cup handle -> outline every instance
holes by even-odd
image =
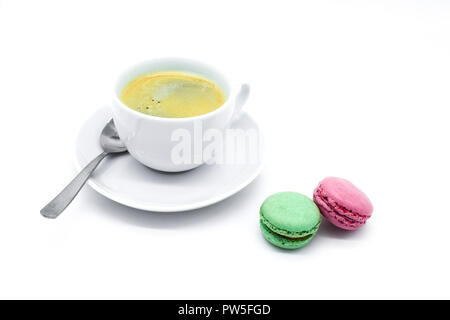
[[[231,123],[236,121],[237,120],[238,120],[241,115],[242,111],[242,109],[248,98],[250,93],[250,87],[248,84],[244,83],[243,85],[242,83],[240,90],[236,96],[235,100],[235,104],[234,111],[232,118]]]

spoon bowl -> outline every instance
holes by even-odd
[[[121,141],[114,123],[112,118],[107,124],[102,131],[100,138],[100,142],[103,150],[108,153],[118,153],[123,152],[127,150],[123,142]]]

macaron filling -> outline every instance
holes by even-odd
[[[293,238],[278,234],[278,236],[288,239],[292,240],[305,241],[311,238],[312,236],[312,234],[310,234],[306,236]]]
[[[325,217],[333,217],[340,224],[344,226],[351,226],[352,228],[356,228],[361,226],[365,224],[367,220],[370,216],[366,216],[358,214],[352,211],[337,203],[332,199],[325,195],[320,185],[314,192],[314,200],[318,206],[320,210]]]
[[[333,211],[328,211],[319,204],[318,203],[319,208],[320,208],[323,215],[331,222],[338,225],[345,229],[352,230],[358,228],[366,223],[364,222],[359,222],[351,219],[344,216],[340,215]]]
[[[265,225],[269,230],[278,235],[286,238],[293,239],[301,239],[308,238],[315,234],[319,227],[320,223],[320,217],[319,219],[319,223],[314,227],[310,230],[305,232],[294,232],[287,230],[281,229],[272,224],[261,214],[260,215],[260,219],[261,223]]]
[[[292,236],[287,236],[283,234],[281,234],[275,231],[269,226],[261,219],[260,221],[262,225],[266,227],[266,229],[275,235],[279,237],[286,238],[284,239],[292,240],[305,241],[312,237],[314,233],[307,234],[299,236],[295,236],[291,235]]]
[[[269,242],[279,247],[286,249],[295,249],[303,247],[311,241],[314,235],[315,234],[311,234],[303,237],[297,238],[292,238],[277,234],[270,229],[260,220],[260,226],[264,236]]]

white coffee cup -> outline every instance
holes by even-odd
[[[115,82],[113,98],[111,106],[114,121],[121,139],[125,144],[130,154],[141,163],[153,169],[169,172],[178,172],[192,169],[200,165],[206,160],[202,158],[203,148],[192,147],[192,159],[202,159],[201,163],[197,161],[182,163],[174,161],[172,152],[177,143],[173,138],[173,133],[178,129],[186,130],[193,138],[195,135],[194,128],[200,124],[203,131],[214,129],[222,131],[229,127],[234,120],[238,118],[242,108],[249,96],[249,86],[245,84],[236,85],[214,68],[204,63],[182,58],[164,58],[144,61],[136,64],[122,72]],[[198,116],[182,118],[166,118],[153,116],[141,113],[130,108],[123,104],[119,98],[122,90],[129,81],[143,74],[158,71],[177,71],[193,73],[206,78],[215,83],[222,89],[227,99],[222,106],[208,113]]]

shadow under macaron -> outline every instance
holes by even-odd
[[[348,240],[352,241],[357,240],[366,236],[367,232],[367,226],[364,226],[359,229],[350,231],[348,230],[341,229],[335,226],[323,217],[322,218],[321,224],[317,232],[308,244],[303,247],[295,249],[289,249],[281,248],[271,243],[265,239],[261,232],[261,239],[269,249],[275,250],[277,252],[287,254],[298,254],[307,255],[319,249],[320,247],[325,248],[326,244],[325,243],[333,239],[338,240]]]
[[[354,230],[345,230],[338,227],[329,222],[329,221],[322,216],[322,221],[318,231],[315,237],[322,237],[339,239],[343,240],[350,239],[354,240],[363,235],[364,235],[365,231],[367,227],[363,225],[361,228]]]

